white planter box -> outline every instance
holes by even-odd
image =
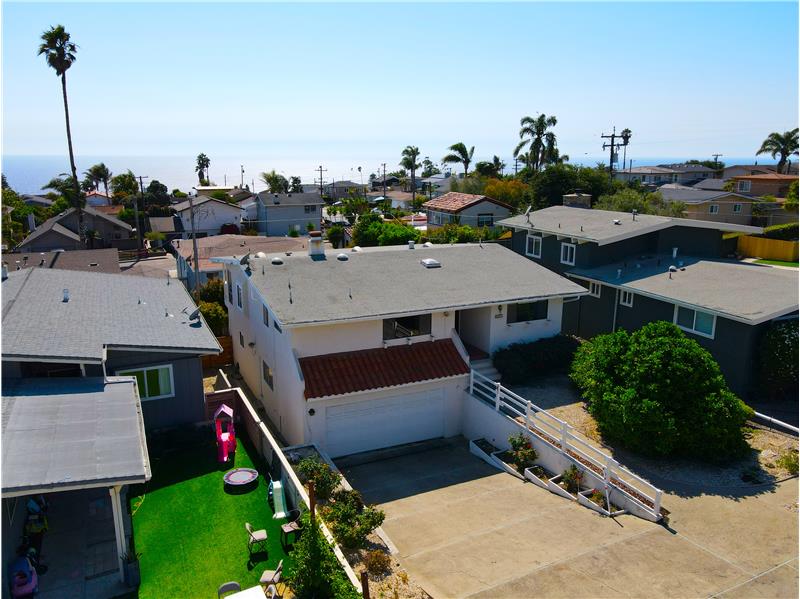
[[[594,489],[588,489],[578,493],[577,499],[580,504],[606,516],[619,516],[627,512],[624,510],[618,510],[611,512],[598,505],[589,499],[589,497],[592,493]]]
[[[524,472],[525,478],[534,484],[546,490],[550,490],[547,482],[541,479],[532,472],[530,468],[526,468]]]
[[[499,468],[495,460],[493,460],[491,455],[486,453],[475,444],[474,440],[469,440],[469,449],[472,454],[478,457],[484,461],[492,467]]]
[[[550,491],[565,498],[576,501],[576,497],[567,491],[557,484],[562,479],[563,475],[560,474],[548,480],[547,487]]]
[[[526,481],[525,477],[521,474],[514,468],[505,463],[502,459],[498,457],[498,454],[501,454],[505,452],[505,450],[501,451],[495,452],[491,456],[495,463],[497,467],[518,478],[521,480]]]

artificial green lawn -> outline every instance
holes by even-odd
[[[764,264],[780,266],[794,267],[798,267],[798,262],[794,262],[771,260],[764,260],[760,259],[755,261],[756,264]]]
[[[255,467],[260,474],[258,486],[246,493],[236,495],[225,493],[222,476],[233,465],[217,465],[213,431],[207,430],[208,441],[201,437],[189,446],[178,449],[158,448],[151,453],[152,479],[148,484],[131,489],[131,502],[135,551],[140,554],[141,583],[138,596],[142,599],[157,598],[215,598],[219,585],[229,581],[238,581],[243,589],[257,585],[264,569],[274,569],[282,558],[286,567],[289,562],[280,542],[280,526],[285,520],[272,520],[272,512],[267,500],[267,485],[264,481],[265,470],[262,464],[254,465],[255,452],[239,438],[234,467]],[[265,528],[268,533],[268,554],[254,554],[254,564],[248,564],[249,556],[244,522],[250,522],[256,530]]]

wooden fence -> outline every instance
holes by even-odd
[[[233,363],[233,349],[232,336],[225,336],[217,337],[217,340],[222,348],[222,353],[215,355],[210,355],[202,356],[202,366],[204,369],[213,368],[218,368]]]
[[[800,243],[797,241],[789,241],[750,236],[740,236],[738,239],[737,249],[738,253],[746,257],[761,258],[761,259],[794,262],[798,261]]]

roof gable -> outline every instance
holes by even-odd
[[[428,201],[423,204],[423,207],[434,210],[439,210],[453,213],[457,213],[471,206],[484,202],[488,202],[511,210],[511,206],[503,202],[484,195],[469,194],[457,192],[448,192],[434,199]]]

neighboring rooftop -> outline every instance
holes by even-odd
[[[195,305],[183,285],[174,280],[116,274],[31,268],[10,273],[2,285],[2,359],[11,361],[25,359],[100,363],[104,358],[105,348],[126,348],[162,350],[194,354],[215,354],[220,352],[220,346],[203,319],[190,320],[189,316],[195,309]],[[64,301],[64,290],[68,290],[69,301]]]
[[[48,219],[41,224],[20,243],[19,246],[27,245],[32,241],[47,232],[53,231],[75,241],[80,241],[78,234],[59,223],[74,212],[76,208],[70,208],[59,214]],[[85,206],[82,210],[85,214],[103,219],[117,227],[130,232],[134,229],[123,221],[105,212],[97,210],[95,207]]]
[[[267,237],[227,234],[197,238],[198,255],[202,271],[218,271],[222,269],[220,264],[210,262],[211,258],[219,257],[234,256],[242,257],[249,253],[253,254],[257,252],[272,253],[294,252],[304,250],[306,246],[306,239],[301,237],[296,238],[288,237]],[[193,259],[193,240],[176,240],[171,243],[178,253],[191,263]]]
[[[479,203],[485,201],[510,209],[513,208],[505,203],[484,195],[469,194],[457,192],[448,192],[423,204],[424,208],[453,213],[457,213],[471,206]]]
[[[766,174],[744,175],[732,176],[731,179],[736,180],[768,181],[794,181],[798,180],[798,175],[793,174],[764,173]]]
[[[798,310],[798,270],[729,261],[711,260],[680,256],[675,261],[669,256],[664,255],[606,265],[590,269],[573,269],[568,275],[602,282],[651,297],[698,307],[749,324],[757,324]],[[675,272],[669,273],[669,267],[674,264],[679,269]]]
[[[191,199],[191,204],[196,208],[208,202],[213,202],[236,209],[240,209],[237,204],[203,195],[199,195]],[[177,212],[182,212],[190,209],[190,200],[186,200],[171,206]]]
[[[756,234],[762,232],[762,228],[727,223],[642,214],[637,214],[634,220],[632,213],[562,206],[554,206],[532,212],[528,216],[520,215],[501,220],[497,224],[511,228],[529,230],[587,241],[603,245],[675,226],[695,227]]]
[[[276,194],[264,191],[257,194],[257,196],[267,207],[280,206],[322,205],[324,202],[321,198],[318,192],[300,193]]]
[[[325,260],[311,259],[305,252],[281,257],[282,264],[274,264],[270,258],[255,257],[250,259],[251,283],[261,292],[282,325],[293,325],[380,318],[384,316],[410,314],[585,294],[584,288],[498,244],[460,244],[423,247],[418,245],[414,250],[399,246],[342,252],[348,260],[339,260],[336,253],[329,250]],[[420,262],[428,257],[438,261],[441,267],[427,268]]]
[[[451,339],[445,339],[384,348],[370,349],[300,358],[299,362],[305,382],[305,395],[307,399],[326,397],[435,380],[469,374],[469,368],[459,353]]]
[[[119,254],[116,248],[61,251],[34,253],[4,253],[1,261],[7,264],[9,271],[14,271],[32,267],[36,267],[56,269],[111,273],[119,273]]]
[[[184,230],[181,218],[173,215],[166,217],[148,217],[151,230],[155,232],[170,233],[182,233]]]
[[[150,479],[150,467],[139,398],[134,377],[93,378],[4,379],[2,402],[2,493],[4,497],[49,492],[64,488],[74,488],[142,483]]]
[[[727,181],[722,179],[707,178],[699,181],[691,186],[695,189],[707,190],[716,191],[723,191],[725,185]]]
[[[43,206],[51,206],[54,201],[42,196],[29,194],[24,194],[20,196],[20,197],[24,203],[29,204],[33,204]]]
[[[699,204],[716,200],[727,199],[740,202],[745,201],[752,202],[754,198],[736,193],[723,190],[710,190],[698,189],[694,187],[671,183],[660,186],[658,190],[666,201],[682,202],[688,204]]]

